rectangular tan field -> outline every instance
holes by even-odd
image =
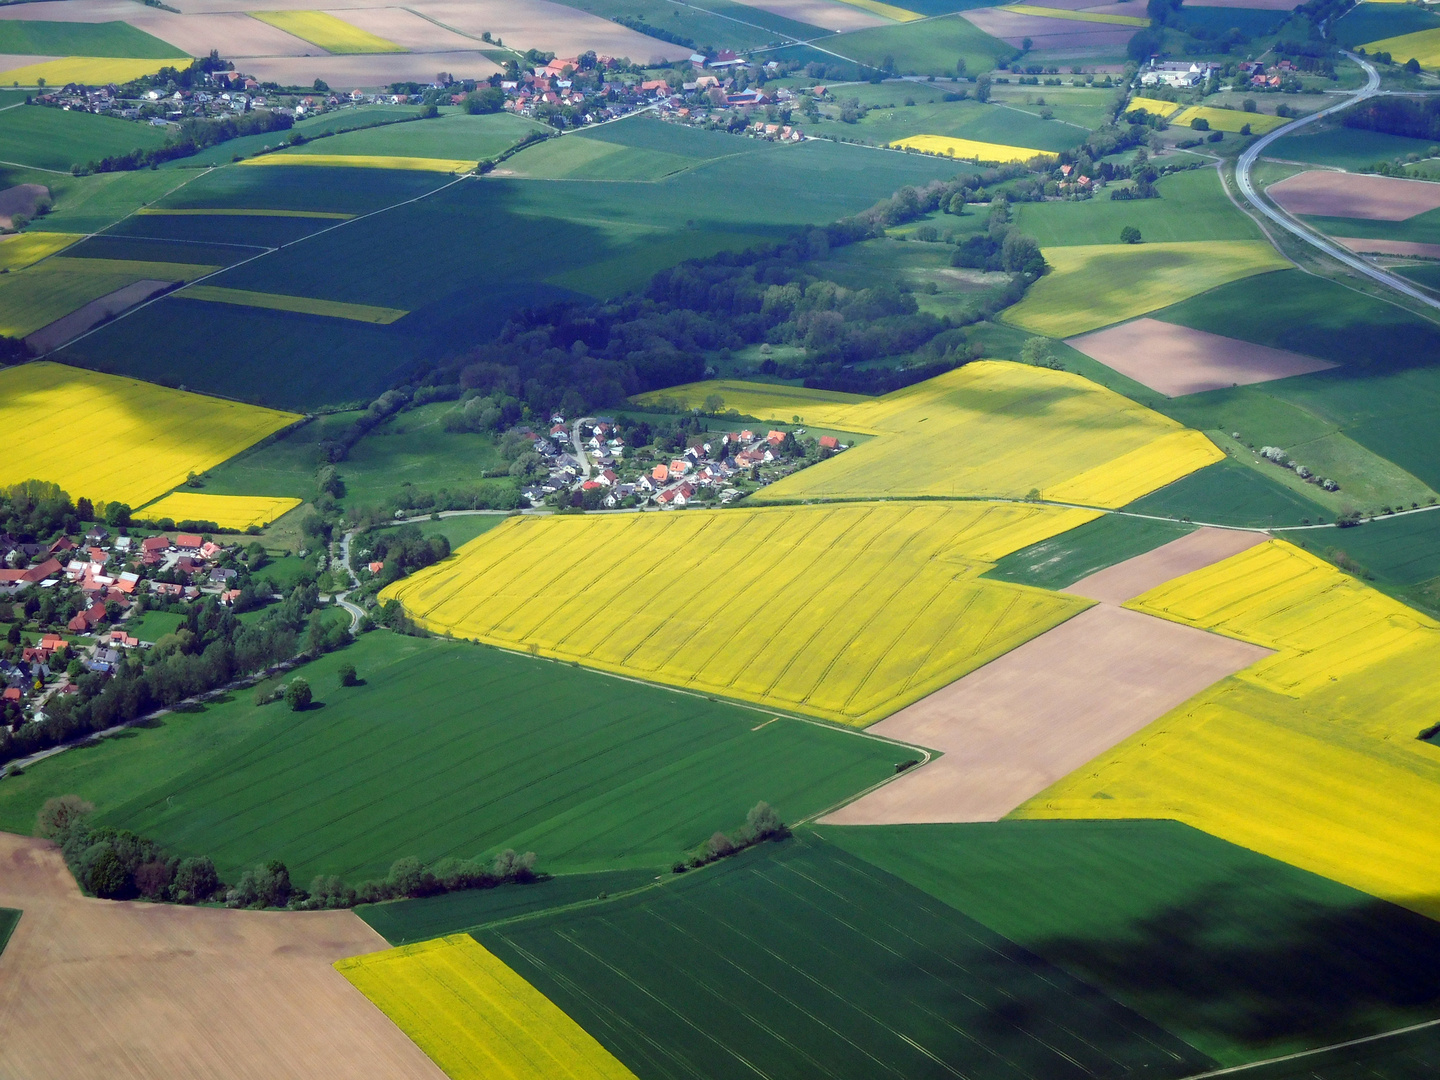
[[[1435,259],[1440,259],[1440,244],[1360,238],[1340,237],[1333,237],[1337,242],[1358,253],[1410,257],[1410,256]]]
[[[325,55],[324,50],[279,28],[237,12],[178,15],[142,6],[138,12],[126,16],[126,22],[196,56],[205,56],[214,48],[227,58],[243,59],[252,57]]]
[[[1063,18],[1050,18],[1010,12],[995,8],[982,8],[961,12],[961,16],[983,31],[1016,47],[1021,47],[1024,39],[1030,38],[1033,51],[1091,50],[1123,47],[1136,32],[1135,28],[1111,24],[1086,22]]]
[[[1371,175],[1361,175],[1318,170],[1299,173],[1270,186],[1266,193],[1285,210],[1293,214],[1355,218],[1371,220],[1402,221],[1440,206],[1440,183]]]
[[[822,823],[844,825],[994,821],[1216,681],[1268,655],[1262,648],[1102,603],[875,725],[876,734],[942,751],[944,755],[827,816]]]
[[[838,31],[847,31],[894,24],[888,19],[859,7],[829,0],[741,0],[745,5],[815,26]]]
[[[653,58],[662,58],[668,61],[683,59],[693,53],[692,49],[646,36],[589,13],[543,0],[529,0],[521,5],[506,0],[421,0],[407,6],[419,14],[463,34],[478,38],[486,31],[501,39],[505,45],[522,51],[532,47],[552,52],[561,57],[575,56],[587,50],[644,63]]]
[[[1171,398],[1238,385],[1250,385],[1328,369],[1338,365],[1319,359],[1172,324],[1146,317],[1101,331],[1067,339],[1066,344],[1130,378]]]
[[[334,88],[383,87],[395,81],[429,82],[440,71],[450,72],[454,77],[482,79],[500,70],[499,66],[478,51],[441,53],[403,53],[247,58],[244,65],[246,72],[263,81],[273,81],[289,85],[310,83],[318,76]]]
[[[1266,533],[1206,527],[1198,529],[1164,545],[1083,578],[1061,591],[1118,606],[1166,582],[1221,561],[1269,539]]]
[[[444,1074],[390,1021],[330,966],[341,958],[387,948],[385,941],[352,912],[256,912],[99,900],[82,896],[55,848],[47,842],[0,833],[0,905],[24,911],[17,928],[0,959],[0,1077],[77,1080],[171,1080],[175,1078],[301,1080],[444,1080]]]
[[[325,12],[368,32],[410,50],[425,53],[471,51],[476,50],[481,43],[455,32],[444,29],[408,10],[397,8],[354,9],[330,10]]]

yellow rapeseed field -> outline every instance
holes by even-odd
[[[1367,53],[1389,52],[1396,63],[1402,64],[1414,57],[1424,68],[1431,69],[1440,67],[1440,29],[1434,28],[1366,43],[1364,47]]]
[[[885,3],[880,0],[842,0],[840,1],[899,22],[909,22],[921,20],[926,16],[914,11]]]
[[[1061,339],[1104,327],[1172,304],[1236,279],[1293,266],[1267,242],[1256,240],[1202,241],[1053,247],[1042,250],[1051,271],[1031,286],[1022,300],[1002,313],[1003,320],[1031,332]]]
[[[452,1080],[635,1080],[634,1074],[562,1010],[469,935],[457,935],[338,961],[334,967],[403,1030]]]
[[[1001,556],[1094,519],[1095,512],[1024,504],[912,502],[597,516],[516,517],[460,549],[457,556],[386,588],[382,597],[397,599],[426,628],[634,676],[855,725],[869,724],[980,666],[1089,606],[1077,598],[978,577]]]
[[[1142,17],[1090,12],[1032,5],[1020,3],[1006,5],[997,9],[1006,12],[1032,16],[1135,27],[1147,27],[1150,21]]]
[[[177,295],[182,298],[337,318],[383,325],[392,323],[408,314],[407,310],[377,306],[203,285],[188,287]]]
[[[478,167],[478,160],[468,160],[402,156],[324,154],[271,153],[245,159],[239,164],[247,166],[312,166],[368,168],[449,173],[466,173]]]
[[[1270,647],[1275,654],[1219,683],[1080,769],[1017,811],[1017,816],[1075,818],[1176,818],[1230,841],[1438,918],[1440,914],[1440,832],[1440,748],[1415,737],[1435,719],[1434,682],[1440,667],[1440,625],[1286,542],[1274,540],[1145,593],[1126,606]]]
[[[944,136],[923,134],[908,137],[889,144],[892,148],[913,149],[937,155],[987,163],[1001,163],[1024,162],[1039,156],[1055,156],[1049,152],[1030,148]]]
[[[407,52],[405,48],[360,28],[334,15],[320,11],[291,11],[249,12],[252,17],[318,46],[333,54],[370,54]]]
[[[1179,111],[1182,107],[1179,103],[1139,96],[1134,96],[1126,106],[1126,112],[1142,110],[1154,116],[1168,117],[1173,113]]]
[[[0,270],[15,271],[31,265],[61,250],[82,238],[81,234],[28,232],[0,238]]]
[[[47,86],[62,87],[70,83],[100,86],[110,83],[121,84],[156,73],[165,67],[186,67],[189,62],[184,59],[138,59],[73,56],[30,64],[0,72],[0,85],[8,87],[15,84],[25,87],[37,86],[43,77]]]
[[[301,499],[290,497],[217,495],[180,491],[171,494],[143,508],[138,516],[156,521],[168,518],[177,521],[211,521],[223,528],[245,529],[253,525],[264,527],[301,504]]]
[[[1002,361],[980,361],[877,399],[832,394],[807,400],[821,392],[734,382],[689,384],[655,395],[698,406],[712,395],[761,420],[791,421],[795,415],[818,426],[878,436],[823,462],[774,483],[751,496],[755,502],[919,496],[966,496],[1024,498],[1034,490],[1047,499],[1115,509],[1222,458],[1224,454],[1201,434],[1075,374]]]
[[[0,429],[6,433],[7,451],[0,455],[0,486],[35,479],[57,483],[74,498],[86,497],[98,502],[119,501],[138,508],[184,482],[190,472],[202,472],[299,419],[296,415],[223,400],[49,362],[37,362],[0,370]]]
[[[1204,119],[1208,122],[1210,129],[1233,133],[1237,133],[1248,123],[1253,134],[1265,134],[1292,121],[1288,118],[1260,113],[1253,113],[1232,109],[1225,109],[1203,106],[1192,106],[1169,118],[1173,127],[1190,127],[1195,119]]]

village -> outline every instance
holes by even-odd
[[[239,572],[233,567],[239,548],[220,544],[201,534],[178,532],[171,535],[113,535],[108,527],[98,523],[77,539],[63,536],[48,544],[23,543],[9,535],[0,535],[0,621],[9,622],[8,640],[0,644],[0,695],[5,723],[13,727],[28,720],[43,720],[43,707],[53,694],[77,693],[79,679],[87,672],[109,675],[121,664],[123,651],[151,647],[128,631],[129,619],[147,609],[164,608],[210,595],[229,607],[241,594],[234,584]]]

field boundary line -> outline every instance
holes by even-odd
[[[1336,1051],[1430,1028],[1440,1025],[1440,1019],[1431,1020],[1381,1033],[1277,1057],[1191,1075],[1181,1080],[1201,1080],[1240,1073],[1248,1070]]]
[[[72,174],[67,171],[49,169],[37,166],[16,162],[0,160],[0,165],[5,165],[54,175],[71,176]],[[9,108],[13,108],[17,106],[10,106]]]

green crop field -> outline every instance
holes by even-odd
[[[700,165],[657,183],[573,182],[559,184],[504,177],[467,180],[420,200],[349,224],[301,219],[138,216],[126,222],[125,234],[220,242],[229,229],[255,243],[255,228],[327,229],[211,279],[216,286],[406,309],[412,314],[386,327],[175,298],[116,320],[65,351],[66,362],[278,405],[303,406],[371,398],[416,363],[453,356],[490,337],[516,309],[642,284],[656,271],[692,256],[784,236],[791,228],[856,213],[904,185],[953,176],[954,166],[937,160],[822,142],[782,146],[637,118],[595,134],[622,145],[706,159]],[[229,168],[191,182],[162,204],[177,209],[245,207],[358,213],[430,190],[408,179],[419,174],[433,188],[437,175],[351,169]],[[191,361],[195,339],[211,343],[213,362],[198,371]],[[486,237],[486,258],[475,258],[476,236]],[[778,187],[788,191],[784,200],[770,197]],[[336,269],[365,266],[363,275]]]
[[[1122,228],[1132,225],[1140,230],[1144,241],[1254,240],[1262,237],[1255,224],[1228,200],[1216,170],[1207,168],[1183,172],[1163,178],[1156,184],[1160,199],[1115,201],[1100,197],[1080,202],[1020,203],[1015,208],[1015,223],[1044,247],[1119,243]]]
[[[1057,152],[1073,148],[1084,140],[1086,133],[1082,128],[1043,119],[1029,113],[974,101],[944,102],[941,96],[946,84],[936,84],[931,88],[919,83],[913,92],[909,85],[886,84],[882,87],[868,87],[887,91],[882,95],[865,95],[880,98],[866,115],[854,125],[827,126],[826,132],[844,131],[847,138],[858,138],[878,144],[892,142],[916,135],[940,135]],[[843,100],[852,96],[849,86],[835,90],[835,96]],[[902,104],[907,97],[917,101],[912,107]],[[935,100],[924,100],[927,93]]]
[[[1440,210],[1432,210],[1401,221],[1384,221],[1349,218],[1317,216],[1306,216],[1302,219],[1314,227],[1333,236],[1406,241],[1435,244],[1440,242]]]
[[[559,1005],[639,1076],[895,1078],[967,1077],[973,1080],[1068,1080],[1099,1076],[1180,1077],[1202,1070],[1208,1061],[1178,1039],[911,885],[809,835],[750,851],[683,879],[610,904],[474,932],[475,937]]]
[[[1337,1042],[1432,1018],[1440,1004],[1440,984],[1433,972],[1440,955],[1440,926],[1423,917],[1174,822],[1091,822],[1076,821],[822,829],[822,836],[956,908],[986,926],[1117,999],[1226,1065]]]
[[[648,181],[658,180],[695,166],[698,160],[680,154],[626,147],[612,142],[590,138],[578,133],[568,137],[550,140],[528,147],[503,165],[500,174],[536,179],[577,179],[581,180]]]
[[[1414,1031],[1405,1031],[1383,1039],[1321,1052],[1296,1059],[1258,1066],[1244,1071],[1245,1080],[1430,1080],[1440,1068],[1440,1028],[1432,1023]]]
[[[82,165],[108,156],[128,153],[133,150],[158,147],[166,141],[165,131],[148,125],[94,114],[33,105],[0,110],[0,144],[7,161],[41,169],[67,171],[75,164]]]
[[[993,69],[998,61],[1013,56],[1016,50],[1004,42],[985,33],[958,15],[949,15],[917,22],[861,30],[820,39],[813,43],[818,47],[874,69],[880,68],[886,57],[892,58],[897,71],[903,74],[954,75],[957,60],[964,57],[969,74],[979,74]]]
[[[1212,464],[1126,506],[1127,511],[1191,520],[1197,522],[1253,528],[1293,525],[1334,517],[1327,508],[1283,487],[1278,481],[1231,459]]]
[[[484,890],[468,890],[430,897],[357,907],[355,912],[394,946],[470,930],[523,916],[613,896],[639,888],[658,880],[652,869],[642,869],[559,875],[536,882]]]
[[[611,20],[618,16],[635,19],[671,34],[690,39],[698,47],[725,48],[741,52],[794,38],[805,39],[826,36],[826,30],[746,5],[713,0],[682,6],[659,0],[561,0],[565,5]]]
[[[1036,115],[1047,109],[1056,120],[1090,130],[1106,125],[1113,115],[1115,90],[1098,86],[1088,87],[1044,87],[1038,89],[1026,86],[1000,84],[991,86],[990,102]]]
[[[88,237],[64,250],[65,258],[85,258],[223,266],[236,262],[254,253],[252,248],[231,244],[209,244],[198,242],[181,242],[109,234]]]
[[[1343,46],[1350,48],[1383,39],[1440,27],[1440,19],[1422,6],[1398,3],[1360,3],[1335,21],[1334,31],[1337,39]]]
[[[22,916],[22,912],[16,909],[6,908],[0,908],[0,954],[2,954]]]
[[[1283,136],[1272,143],[1270,152],[1277,158],[1337,167],[1348,170],[1356,170],[1411,153],[1429,156],[1431,141],[1329,125],[1325,122],[1311,126],[1294,135]]]
[[[482,160],[498,155],[532,133],[546,130],[540,123],[506,112],[484,115],[470,115],[456,111],[428,120],[419,120],[368,127],[310,141],[282,152],[282,156],[319,154],[332,155],[425,157]]]
[[[313,686],[318,705],[296,715],[277,702],[257,709],[248,693],[197,714],[165,717],[158,727],[40,763],[0,790],[0,824],[28,833],[43,798],[72,790],[97,804],[99,820],[157,838],[178,853],[209,854],[229,879],[259,860],[282,858],[299,882],[327,872],[354,880],[382,876],[396,857],[470,856],[507,847],[534,850],[548,872],[663,867],[720,828],[734,828],[762,798],[791,821],[819,811],[890,774],[901,748],[844,731],[788,719],[767,724],[763,713],[490,649],[374,632],[299,671]],[[364,685],[341,689],[333,672],[342,661],[354,664]]]
[[[120,58],[189,60],[188,54],[124,22],[93,23],[16,20],[0,20],[0,54],[47,56],[74,56]]]
[[[335,110],[295,122],[290,131],[265,133],[233,139],[202,151],[192,157],[179,159],[163,167],[173,169],[188,169],[229,163],[237,156],[248,157],[286,142],[294,131],[312,139],[336,133],[414,120],[419,112],[414,106],[377,104]],[[322,140],[321,147],[328,145]]]
[[[1402,586],[1416,585],[1440,577],[1440,512],[1431,511],[1376,519],[1357,527],[1314,535],[1303,538],[1311,549],[1334,559],[1343,554],[1345,562],[1357,564],[1381,583]]]
[[[1179,538],[1192,530],[1189,525],[1108,514],[1086,524],[1005,556],[983,576],[1051,589],[1062,589],[1091,574]]]
[[[1187,28],[1197,28],[1210,31],[1216,36],[1221,36],[1231,29],[1238,29],[1248,37],[1264,37],[1273,34],[1286,19],[1286,13],[1282,11],[1228,7],[1211,7],[1186,5],[1180,22]]]

